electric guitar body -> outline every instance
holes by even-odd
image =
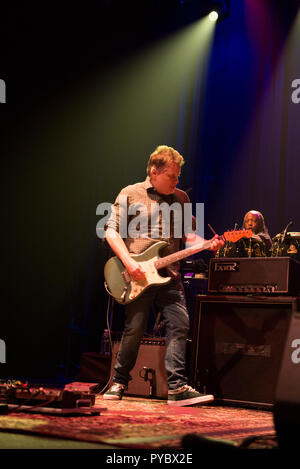
[[[168,244],[163,241],[159,241],[151,246],[141,254],[133,254],[131,257],[141,264],[146,274],[146,278],[145,282],[137,282],[129,277],[122,262],[116,256],[109,259],[105,265],[104,270],[104,274],[110,293],[118,303],[126,304],[136,299],[147,287],[154,285],[161,285],[169,283],[172,277],[162,277],[158,272],[155,266],[155,262],[160,258],[159,251]]]
[[[163,277],[159,274],[159,270],[194,254],[211,247],[212,240],[207,240],[203,239],[200,243],[180,251],[176,252],[164,257],[160,257],[159,251],[169,243],[162,241],[158,241],[140,254],[133,254],[132,258],[138,262],[142,266],[146,276],[146,280],[142,282],[138,282],[131,278],[124,266],[117,256],[110,258],[107,262],[104,267],[105,286],[110,295],[114,297],[115,300],[121,304],[126,304],[132,302],[137,298],[149,287],[153,285],[163,285],[170,282],[171,277]],[[252,237],[252,230],[234,230],[225,232],[221,237],[226,241],[235,242],[243,237]]]

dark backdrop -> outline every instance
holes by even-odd
[[[229,17],[208,30],[199,22],[201,1],[118,2],[113,1],[86,2],[78,7],[45,2],[42,6],[7,6],[1,17],[1,59],[0,78],[6,82],[6,104],[0,104],[1,133],[2,281],[0,338],[6,342],[7,364],[0,364],[0,376],[49,377],[67,373],[81,351],[98,350],[106,316],[107,298],[103,286],[103,266],[109,251],[96,235],[96,208],[100,202],[112,202],[122,186],[145,178],[145,167],[148,156],[158,144],[168,144],[181,151],[186,160],[180,184],[183,189],[188,189],[192,202],[205,202],[205,236],[211,236],[207,223],[220,233],[242,222],[243,214],[251,208],[262,211],[272,236],[281,231],[290,220],[294,221],[293,230],[300,231],[300,204],[298,191],[300,127],[299,123],[300,105],[292,102],[292,81],[300,76],[298,2],[282,2],[267,0],[232,0]]]

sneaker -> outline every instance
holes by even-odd
[[[175,390],[168,390],[168,405],[177,406],[185,406],[197,404],[201,404],[213,401],[215,396],[207,394],[202,394],[197,391],[191,387],[187,385],[183,385]]]
[[[121,400],[123,396],[124,392],[127,388],[128,387],[124,385],[119,383],[114,383],[110,388],[103,396],[104,399],[111,400]]]

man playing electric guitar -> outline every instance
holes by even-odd
[[[171,147],[159,146],[150,156],[147,168],[147,177],[145,181],[128,186],[122,190],[116,200],[106,227],[106,239],[124,269],[124,285],[134,282],[138,285],[149,284],[149,265],[139,261],[138,256],[159,241],[165,242],[160,252],[161,257],[176,253],[180,250],[182,240],[198,246],[205,241],[194,233],[182,234],[181,239],[176,235],[179,221],[173,213],[167,230],[165,230],[163,217],[160,211],[154,217],[155,207],[164,203],[169,206],[181,207],[183,214],[184,205],[189,203],[188,194],[176,188],[184,160],[182,156]],[[212,395],[201,394],[188,385],[185,366],[186,341],[189,328],[189,316],[187,311],[183,287],[179,273],[179,260],[166,267],[169,282],[147,288],[132,301],[126,304],[124,330],[115,367],[114,384],[104,395],[104,399],[121,399],[131,377],[130,372],[135,365],[141,340],[147,327],[149,310],[153,304],[162,313],[166,328],[165,361],[168,383],[168,404],[178,406],[206,403],[215,399]],[[220,249],[225,243],[216,235],[206,247],[214,251]],[[127,294],[126,287],[121,295]]]

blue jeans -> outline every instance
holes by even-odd
[[[168,389],[173,390],[187,383],[186,370],[186,344],[189,328],[189,316],[187,311],[185,297],[183,287],[180,280],[173,279],[169,284],[158,287],[153,286],[146,290],[141,296],[131,303],[126,306],[125,315],[125,325],[115,367],[115,375],[113,381],[119,383],[126,385],[131,379],[130,372],[133,368],[136,362],[140,343],[148,324],[148,319],[152,304],[161,313],[165,323],[166,336],[165,349],[165,365],[168,381]]]

